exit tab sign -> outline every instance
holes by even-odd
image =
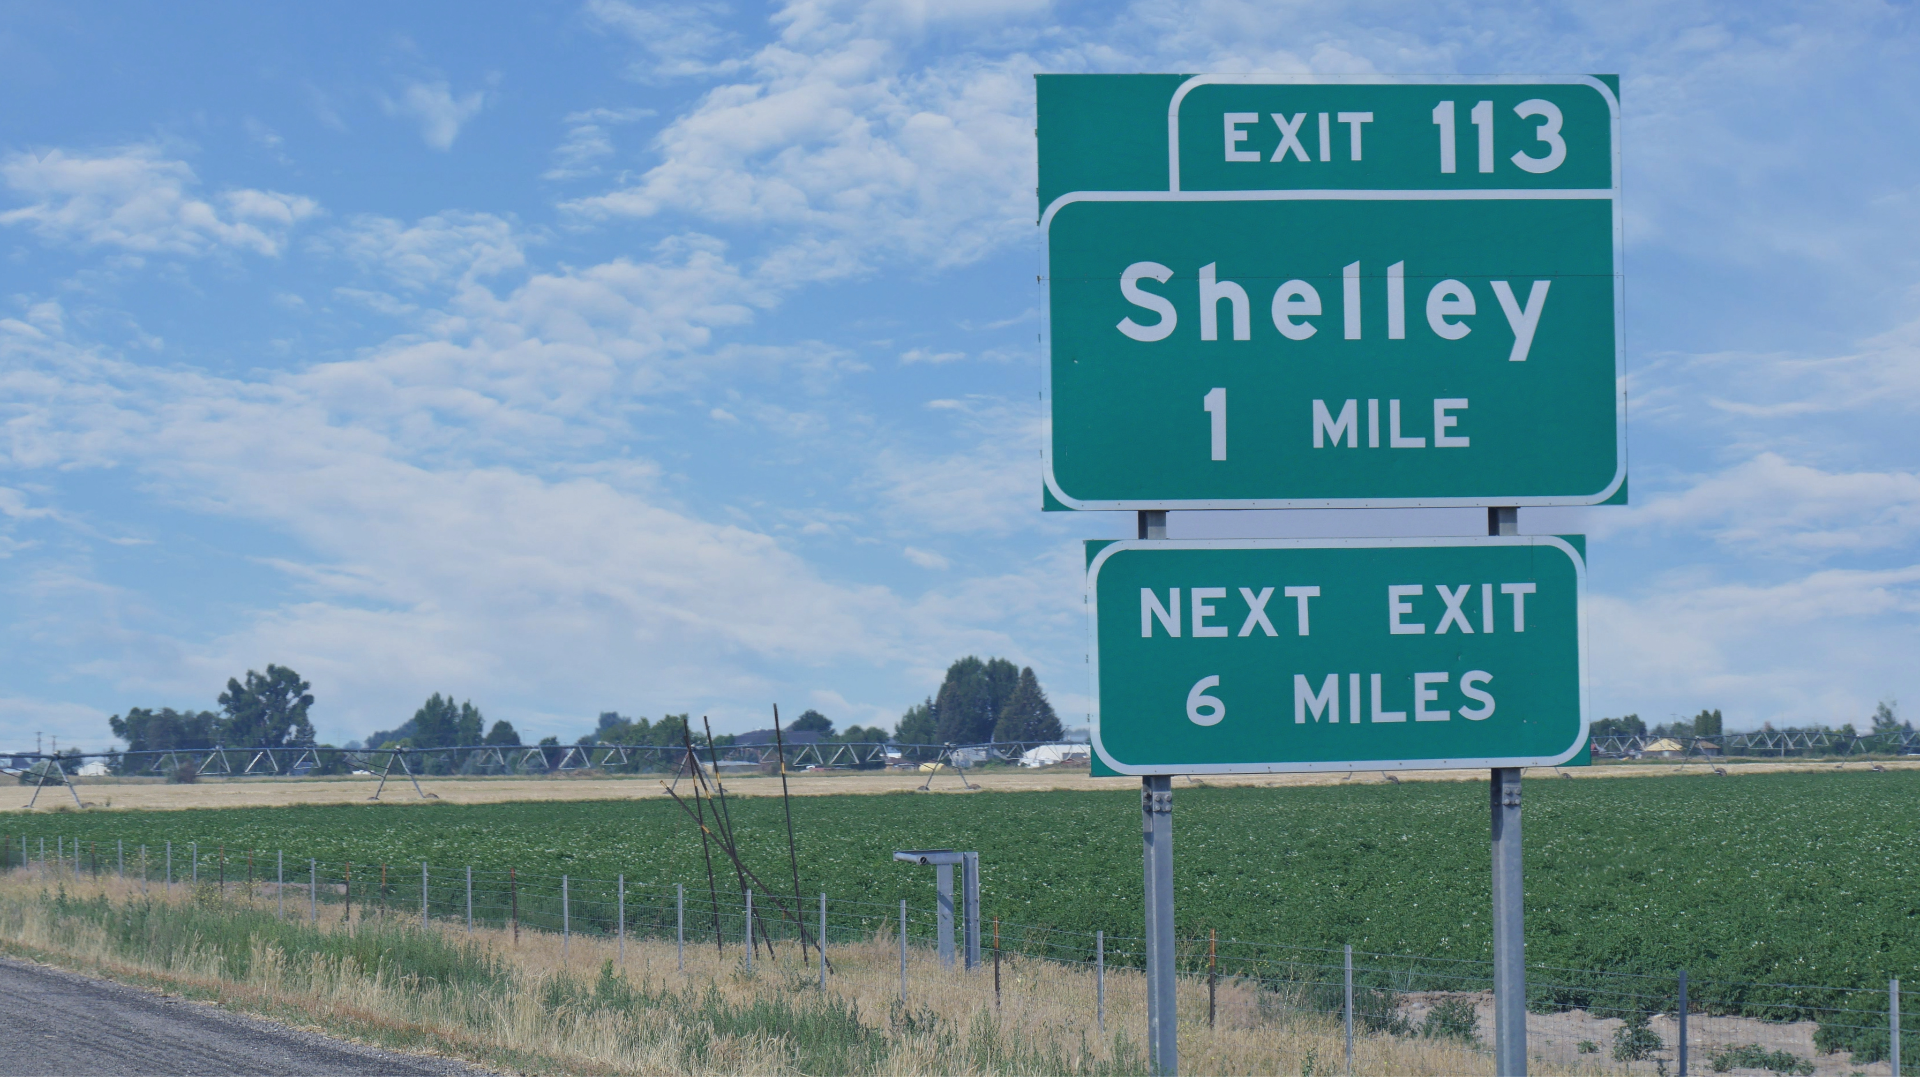
[[[1049,496],[1071,509],[1141,509],[1593,504],[1625,494],[1617,97],[1609,84],[1593,77],[1383,81],[1254,76],[1043,76],[1039,84],[1042,220],[1047,239],[1048,397],[1053,417],[1045,473]]]

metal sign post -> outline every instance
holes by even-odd
[[[895,851],[896,861],[935,866],[937,893],[937,934],[938,954],[942,965],[952,968],[955,958],[954,917],[955,912],[953,870],[956,865],[962,866],[966,901],[964,934],[965,938],[966,966],[970,970],[978,963],[979,941],[978,889],[978,853],[946,849]]]
[[[964,922],[964,961],[966,970],[975,970],[981,963],[981,946],[979,858],[977,852],[962,852]]]
[[[1145,941],[1148,1005],[1148,1048],[1151,1069],[1159,1076],[1178,1076],[1177,1015],[1176,1003],[1177,963],[1173,901],[1172,796],[1170,775],[1142,776],[1143,839],[1145,880]]]
[[[1089,543],[1087,593],[1093,633],[1093,773],[1142,776],[1149,1054],[1156,1074],[1176,1073],[1170,775],[1465,767],[1490,769],[1497,1061],[1504,1076],[1526,1068],[1519,769],[1572,761],[1587,745],[1583,630],[1584,538],[1514,536],[1517,507],[1626,501],[1618,77],[1604,76],[1410,78],[1277,75],[1041,76],[1038,83],[1039,223],[1045,236],[1049,430],[1042,479],[1047,510],[1139,510],[1139,540]],[[1167,509],[1489,506],[1488,538],[1206,541],[1166,540]]]
[[[1494,970],[1496,1074],[1502,1076],[1525,1076],[1527,1071],[1526,1044],[1526,999],[1524,962],[1523,889],[1521,833],[1521,770],[1517,768],[1491,769],[1492,907]]]

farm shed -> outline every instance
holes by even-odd
[[[1643,755],[1656,756],[1667,758],[1685,754],[1686,749],[1682,744],[1671,738],[1662,738],[1642,748]]]

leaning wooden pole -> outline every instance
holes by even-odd
[[[715,780],[714,788],[718,792],[720,812],[716,822],[720,827],[720,835],[723,845],[733,857],[736,865],[736,875],[743,902],[743,911],[750,911],[747,898],[749,885],[737,854],[737,842],[731,822],[724,783],[720,781],[717,769],[717,756],[709,718],[703,714],[703,726],[705,730],[709,752],[714,756]],[[765,941],[771,958],[773,951],[770,939],[764,934],[764,918],[760,938]],[[745,928],[751,950],[758,947],[754,945],[752,926]]]
[[[801,894],[797,868],[797,856],[792,819],[783,736],[777,704],[772,706],[783,798],[783,808],[789,844],[789,852],[796,911],[795,923],[800,937],[803,964],[807,958],[807,934],[804,922],[797,918],[797,911]]]
[[[704,822],[704,812],[700,810],[700,772],[690,735],[690,725],[683,724],[683,734],[689,766],[695,778],[693,789],[697,822],[702,843],[707,877],[709,882],[710,906],[715,931],[717,951],[724,955],[724,946],[717,901],[717,885],[712,865],[708,831]]]

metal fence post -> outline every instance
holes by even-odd
[[[907,994],[907,902],[902,900],[900,906],[899,962],[900,968],[900,999],[904,1004]]]
[[[1490,782],[1495,1018],[1495,1072],[1501,1076],[1523,1076],[1527,1074],[1524,950],[1523,875],[1521,836],[1521,770],[1517,768],[1492,768]]]
[[[676,884],[676,938],[677,970],[684,973],[684,945],[685,941],[684,920],[684,884]]]
[[[626,941],[624,917],[624,873],[617,875],[617,921],[618,961],[623,967]]]
[[[569,883],[568,875],[562,874],[563,925],[563,962],[567,959],[570,934],[570,916]]]
[[[198,873],[198,865],[197,842],[190,842],[191,872],[190,885],[197,887]]]
[[[1688,1076],[1688,1016],[1689,1010],[1687,972],[1683,969],[1678,972],[1677,1052],[1677,1076]]]
[[[276,850],[276,875],[277,885],[276,889],[278,908],[278,917],[284,921],[285,915],[284,882],[284,857],[282,851]]]
[[[819,933],[817,942],[820,959],[819,983],[821,990],[825,990],[828,966],[825,949],[826,945],[828,928],[827,919],[827,894],[823,892],[820,897],[819,918]]]
[[[124,880],[125,876],[124,857],[124,840],[117,840],[116,843],[117,867],[118,867],[117,874],[120,879]]]
[[[317,911],[317,860],[310,859],[310,910],[311,920],[317,925],[318,920]]]
[[[1890,1076],[1902,1076],[1901,1047],[1900,1002],[1899,979],[1895,977],[1890,980],[1889,989],[1890,1057],[1891,1069]]]
[[[1096,1019],[1099,1030],[1104,1031],[1104,930],[1096,931]]]
[[[745,907],[745,930],[744,934],[746,969],[749,973],[753,972],[755,944],[753,922],[753,903],[752,890],[748,889],[744,891]]]
[[[1352,948],[1350,944],[1344,946],[1344,1020],[1345,1038],[1346,1074],[1351,1076],[1353,1072],[1354,1005]]]
[[[172,884],[171,855],[171,841],[166,841],[166,869],[165,873],[166,889],[167,893],[170,897]]]
[[[466,906],[466,922],[467,932],[470,936],[473,931],[472,871],[470,864],[466,868],[466,884],[465,888]]]

